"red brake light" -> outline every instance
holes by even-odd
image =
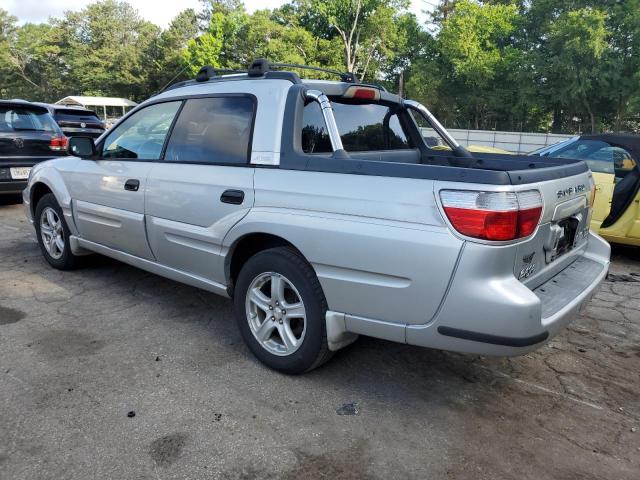
[[[380,98],[380,91],[378,88],[370,87],[354,86],[350,86],[346,91],[343,96],[345,98],[350,98],[364,100],[369,100],[378,101]]]
[[[520,192],[488,192],[444,190],[440,194],[444,211],[452,225],[459,233],[470,237],[495,241],[507,241],[526,237],[532,234],[538,226],[542,211],[542,198],[539,192],[535,190]]]
[[[54,151],[63,151],[67,150],[68,142],[68,138],[64,136],[59,136],[61,137],[52,137],[50,141],[49,148]]]

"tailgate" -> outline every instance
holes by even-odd
[[[594,184],[591,172],[586,172],[576,175],[547,181],[534,185],[542,192],[543,202],[543,212],[537,232],[529,239],[517,245],[514,267],[514,276],[531,288],[535,288],[548,280],[578,258],[586,249],[592,212],[591,203]]]

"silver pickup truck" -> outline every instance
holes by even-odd
[[[71,269],[88,253],[104,254],[156,274],[232,298],[241,334],[253,353],[268,366],[286,373],[305,372],[322,364],[335,351],[365,335],[413,345],[485,355],[520,355],[537,348],[561,330],[590,297],[609,270],[610,245],[588,230],[595,185],[585,162],[525,156],[468,154],[424,107],[343,73],[339,81],[303,80],[296,74],[259,59],[245,72],[225,75],[205,66],[194,80],[179,83],[139,105],[97,140],[71,138],[69,147],[74,156],[43,162],[32,170],[24,196],[24,207],[35,228],[43,256],[54,268]],[[420,133],[420,126],[432,126],[451,150],[430,149]]]

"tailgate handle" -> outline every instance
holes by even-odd
[[[230,204],[239,205],[243,203],[244,197],[244,192],[240,190],[227,190],[222,193],[220,200],[221,202]]]
[[[124,189],[128,191],[134,191],[134,192],[138,191],[140,185],[140,181],[136,179],[130,179],[126,181],[124,185]]]

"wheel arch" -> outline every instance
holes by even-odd
[[[49,193],[53,194],[52,190],[47,184],[42,181],[38,181],[31,186],[30,195],[30,204],[31,212],[34,217],[35,211],[38,203],[42,197]]]
[[[237,238],[231,245],[225,258],[225,277],[227,281],[229,295],[233,297],[233,291],[237,277],[242,267],[250,257],[260,252],[271,248],[280,247],[288,247],[292,249],[309,263],[300,250],[292,243],[288,240],[278,235],[271,233],[261,231],[255,232],[247,233]]]
[[[29,206],[33,219],[35,216],[35,211],[39,200],[48,193],[53,194],[61,208],[72,234],[77,234],[72,214],[71,196],[62,176],[57,169],[38,165],[29,182],[28,189]]]

